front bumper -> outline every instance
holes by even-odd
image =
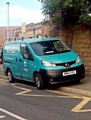
[[[51,84],[61,83],[65,82],[72,81],[80,79],[83,79],[85,76],[85,71],[83,63],[82,65],[76,67],[70,68],[72,67],[69,68],[57,70],[48,70],[40,69],[40,72],[39,72],[41,75],[43,79],[43,80],[47,81],[46,80]],[[76,70],[76,74],[72,75],[63,76],[63,72],[73,71]]]

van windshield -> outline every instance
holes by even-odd
[[[36,55],[40,56],[52,54],[56,54],[65,52],[69,52],[70,50],[70,48],[69,47],[65,45],[65,43],[59,40],[55,40],[51,41],[43,41],[34,43],[30,43],[30,45],[32,48]]]

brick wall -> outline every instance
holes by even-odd
[[[0,46],[2,49],[4,42],[5,44],[5,27],[0,27]]]
[[[0,47],[2,48],[4,44],[6,41],[6,27],[0,27]],[[12,38],[14,34],[13,35],[13,30],[17,28],[19,28],[19,26],[11,26],[9,27],[10,33],[10,38]]]

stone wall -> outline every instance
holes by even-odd
[[[73,35],[73,30],[70,29],[69,31],[69,29],[67,30],[63,28],[64,27],[57,25],[59,26],[50,26],[49,29],[49,36],[52,37],[56,37],[60,39],[66,43],[70,48],[72,47]]]
[[[61,27],[59,30],[54,29],[56,28],[53,29],[52,27],[50,36],[55,37],[57,37],[63,40],[71,49],[77,53],[83,62],[85,66],[85,72],[87,76],[91,76],[91,31],[89,29],[79,25],[75,25],[75,26],[69,29],[66,29],[66,30]]]
[[[86,75],[91,76],[91,34],[90,30],[84,28],[80,26],[76,26],[74,29],[74,35],[73,39],[72,48],[75,52],[77,52],[80,57],[84,63],[85,67]]]

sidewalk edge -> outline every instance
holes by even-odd
[[[72,93],[80,95],[85,95],[83,96],[91,97],[91,92],[89,91],[77,89],[68,87],[61,87],[56,90],[60,90],[66,92]]]
[[[86,97],[91,97],[91,92],[89,91],[78,89],[67,87],[61,87],[56,90],[58,90],[62,91],[76,94],[81,95],[88,96]],[[8,79],[7,76],[1,75],[0,74],[0,78],[7,79]]]

